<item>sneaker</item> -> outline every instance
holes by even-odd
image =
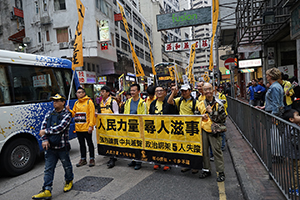
[[[131,162],[127,165],[130,167],[136,166],[136,162],[134,161]]]
[[[65,192],[67,192],[71,190],[73,186],[73,181],[68,181],[70,182],[66,182],[64,187],[63,190]]]
[[[163,171],[167,171],[171,170],[171,167],[167,166],[164,166]]]
[[[80,167],[87,164],[87,163],[86,159],[80,159],[79,163],[75,165],[77,166],[75,167]]]
[[[156,170],[160,168],[162,166],[158,165],[154,165],[153,169]]]
[[[218,173],[217,182],[221,182],[225,181],[225,176],[224,172],[220,172]]]
[[[52,196],[50,190],[43,190],[39,192],[40,193],[33,196],[32,195],[32,199],[51,199]]]
[[[90,159],[89,166],[90,167],[96,166],[95,165],[95,160],[94,159]]]

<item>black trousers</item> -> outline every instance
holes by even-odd
[[[90,159],[94,159],[95,158],[94,145],[92,139],[92,134],[90,134],[87,132],[77,132],[77,136],[79,143],[80,147],[81,159],[86,159],[86,147],[85,140],[86,140],[88,145],[89,151]]]

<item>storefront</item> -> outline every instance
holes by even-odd
[[[95,72],[85,71],[76,71],[80,84],[85,90],[87,95],[93,99],[94,101],[94,85],[96,82],[96,74]]]

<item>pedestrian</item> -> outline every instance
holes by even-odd
[[[155,92],[157,99],[154,100],[150,105],[149,114],[156,115],[161,115],[170,114],[169,103],[168,105],[166,97],[167,93],[167,88],[161,87],[163,86],[159,86],[155,88]],[[168,166],[164,166],[163,171],[167,171],[171,169],[172,168]],[[156,170],[161,167],[159,164],[155,164],[154,167],[155,171]]]
[[[283,79],[285,75],[283,74],[285,73],[281,73],[281,77],[278,81],[281,86],[283,87],[284,92],[284,96],[283,100],[284,104],[284,109],[287,110],[292,109],[292,106],[293,102],[292,97],[295,93],[293,89],[292,84],[288,81]]]
[[[261,106],[260,103],[260,102],[263,97],[263,93],[264,93],[266,89],[260,85],[258,84],[256,79],[253,79],[252,82],[252,86],[250,86],[247,92],[250,93],[250,99],[249,104],[253,106],[259,106],[257,105]]]
[[[75,130],[77,134],[78,142],[79,140],[81,158],[76,166],[76,167],[80,167],[87,164],[86,155],[86,146],[85,141],[87,142],[89,150],[90,159],[89,163],[89,167],[91,167],[95,166],[95,157],[94,146],[92,138],[92,134],[95,124],[96,119],[95,116],[95,109],[93,101],[87,96],[85,91],[83,87],[78,87],[76,94],[78,99],[75,103],[72,110],[71,111],[69,106],[68,104],[67,109],[72,113],[72,117],[74,117],[75,125]]]
[[[178,89],[176,86],[175,90],[173,90],[170,96],[167,101],[168,104],[172,105],[176,105],[177,108],[179,112],[179,115],[194,115],[195,112],[199,102],[192,96],[191,95],[191,89],[190,85],[186,84],[187,85],[182,85],[180,89],[181,93],[181,97],[173,98],[177,95],[178,91]],[[182,167],[181,172],[186,172],[190,170],[189,168],[183,168]],[[198,170],[194,169],[192,169],[192,173],[194,174],[198,173]]]
[[[111,90],[110,87],[106,86],[103,86],[101,89],[101,95],[102,99],[100,103],[100,113],[103,114],[119,114],[119,107],[117,103],[110,95]],[[117,159],[113,156],[111,156],[109,161],[107,163],[108,168],[112,168],[115,166],[115,162]]]
[[[69,128],[71,120],[71,114],[65,107],[66,98],[63,95],[57,94],[49,99],[53,101],[54,110],[48,112],[45,117],[42,123],[41,128],[39,135],[42,140],[42,146],[45,151],[45,159],[44,182],[43,187],[41,192],[36,195],[32,196],[32,199],[51,199],[52,195],[51,193],[53,184],[54,174],[57,162],[60,160],[64,169],[65,173],[65,184],[63,190],[64,192],[68,192],[72,189],[74,176],[73,173],[72,165],[69,154],[70,147],[69,138]]]
[[[292,127],[288,130],[286,130],[286,136],[290,142],[286,146],[286,150],[290,159],[292,159],[293,171],[294,178],[291,178],[291,188],[289,188],[289,193],[291,194],[295,194],[299,197],[299,184],[298,186],[300,176],[299,171],[300,173],[300,154],[298,148],[299,150],[299,138],[298,131]],[[284,119],[291,122],[291,123],[295,123],[296,125],[300,126],[300,118],[299,113],[297,110],[291,109],[286,111],[283,115],[283,119]]]
[[[215,164],[216,170],[218,174],[217,181],[222,183],[225,179],[224,166],[224,162],[223,153],[221,149],[221,142],[222,138],[219,133],[213,133],[212,128],[211,129],[213,123],[217,123],[224,124],[227,116],[226,115],[224,107],[222,102],[221,102],[213,96],[213,89],[211,83],[205,83],[203,87],[203,91],[206,99],[200,102],[198,108],[201,115],[204,115],[202,122],[202,128],[203,162],[204,166],[200,175],[199,178],[203,179],[211,175],[211,170],[209,152],[209,145],[211,146],[214,157]]]
[[[146,103],[140,98],[140,85],[138,84],[132,84],[130,87],[130,92],[132,97],[126,101],[124,110],[124,114],[148,114],[147,109]],[[133,167],[134,165],[134,169],[137,170],[141,169],[141,162],[132,161],[132,162],[128,164],[129,167]]]

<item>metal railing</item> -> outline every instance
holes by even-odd
[[[300,170],[293,170],[296,169],[300,169],[300,150],[297,145],[300,144],[300,127],[269,113],[256,108],[242,101],[227,96],[228,104],[228,112],[230,117],[244,138],[249,144],[260,160],[268,172],[270,177],[277,185],[287,199],[298,199],[296,190],[290,191],[291,188],[298,188],[299,182]]]

